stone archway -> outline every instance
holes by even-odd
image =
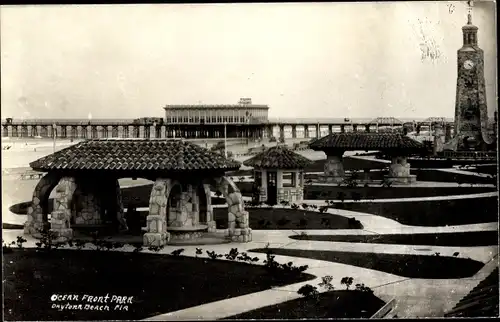
[[[27,221],[24,227],[24,233],[27,234],[34,235],[42,230],[43,230],[44,223],[48,223],[48,202],[51,191],[55,188],[61,178],[59,175],[50,172],[41,178],[34,190],[32,200],[32,205],[28,207],[27,216]]]
[[[228,229],[226,235],[231,238],[232,241],[243,242],[248,242],[252,240],[251,230],[249,227],[249,215],[247,211],[245,211],[241,192],[237,187],[232,180],[225,176],[223,176],[216,179],[216,187],[224,196],[228,205]]]

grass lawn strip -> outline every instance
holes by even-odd
[[[371,269],[408,278],[439,279],[451,279],[471,277],[481,269],[484,265],[483,263],[470,259],[440,256],[396,254],[391,254],[360,252],[329,251],[325,250],[310,250],[275,248],[259,248],[250,250],[250,252],[256,252],[265,253],[269,250],[278,255],[306,258],[327,261]]]
[[[498,244],[498,231],[475,231],[473,232],[432,233],[406,234],[391,234],[369,235],[300,235],[290,236],[291,239],[336,242],[361,243],[392,244],[407,245],[453,246],[458,246],[462,247],[473,246],[492,246]]]
[[[102,320],[114,319],[135,320],[220,300],[264,290],[274,286],[280,286],[312,279],[312,275],[303,274],[298,278],[280,280],[268,273],[263,266],[227,261],[213,260],[202,258],[159,256],[144,253],[93,251],[55,250],[48,252],[27,249],[4,253],[4,279],[5,319],[10,320]],[[134,297],[133,304],[128,305],[128,311],[120,310],[100,311],[72,310],[62,311],[52,308],[51,296],[55,293],[60,294],[86,294],[98,296],[109,294]]]
[[[310,298],[301,298],[269,306],[250,311],[226,318],[224,319],[298,319],[345,318],[369,318],[381,308],[385,303],[371,293],[349,290],[336,290],[318,294],[318,299]]]

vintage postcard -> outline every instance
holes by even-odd
[[[79,5],[16,5],[0,7],[1,73],[3,319],[12,321],[324,319],[499,317],[498,222],[497,58],[496,3],[492,1],[369,2]]]

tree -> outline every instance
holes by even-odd
[[[346,286],[346,289],[349,290],[349,288],[353,283],[353,278],[351,277],[343,277],[341,280],[341,284]]]

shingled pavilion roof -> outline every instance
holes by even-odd
[[[296,153],[284,146],[279,145],[267,149],[253,157],[243,162],[244,165],[256,168],[265,169],[302,169],[309,165],[312,161],[306,158],[301,155]]]
[[[356,150],[395,150],[399,149],[406,150],[419,150],[424,148],[423,144],[405,135],[397,133],[382,133],[360,132],[351,132],[347,133],[333,133],[310,143],[309,147],[314,150],[321,151],[327,149]]]
[[[179,140],[165,139],[94,139],[82,142],[59,151],[30,163],[30,167],[37,171],[70,170],[81,170],[134,171],[181,171],[204,170],[222,170],[226,171],[239,169],[241,165],[239,162],[225,158],[223,155],[210,151],[193,143]]]

